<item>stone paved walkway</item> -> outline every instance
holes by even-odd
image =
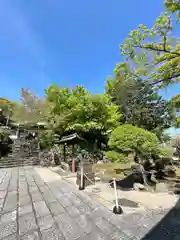
[[[94,201],[85,193],[74,188],[73,185],[67,183],[54,173],[48,173],[46,169],[27,167],[20,168],[4,169],[0,170],[0,239],[7,240],[52,240],[112,240],[145,239],[180,239],[180,238],[171,238],[170,233],[162,223],[156,232],[156,235],[145,235],[168,213],[163,211],[155,212],[140,212],[130,215],[123,215],[119,216],[115,215],[105,207]],[[173,232],[180,231],[180,220],[174,223]]]

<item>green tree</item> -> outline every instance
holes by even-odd
[[[116,153],[116,158],[118,158],[118,154],[120,154],[120,159],[122,159],[122,155],[123,153],[126,158],[128,154],[133,153],[137,155],[138,156],[145,155],[158,154],[160,150],[158,138],[157,139],[156,135],[148,131],[128,124],[124,124],[124,125],[118,127],[111,133],[108,144],[110,148],[110,149]]]
[[[0,128],[0,159],[1,157],[1,156],[5,155],[9,152],[10,148],[10,144],[12,143],[9,137],[10,133],[10,131],[8,129]]]
[[[111,104],[107,95],[91,95],[85,88],[81,86],[77,86],[73,89],[65,88],[58,87],[57,85],[51,85],[46,91],[48,105],[49,119],[48,119],[52,127],[57,131],[61,132],[61,133],[70,131],[73,132],[86,132],[94,130],[98,130],[103,133],[105,133],[109,130],[111,130],[118,125],[121,116],[118,111],[118,106]]]
[[[177,95],[172,98],[172,104],[175,108],[177,113],[176,123],[176,127],[180,127],[180,94]]]
[[[6,99],[2,99],[2,97],[0,100],[1,118],[4,118],[5,123],[3,124],[7,126],[9,123],[10,118],[12,117],[13,111],[15,104],[15,102],[12,102]]]
[[[176,154],[180,159],[180,137],[177,137],[175,145],[176,149]]]
[[[19,123],[26,124],[36,124],[36,123],[44,120],[46,107],[46,103],[45,99],[41,99],[31,92],[29,90],[22,88],[21,91],[21,100],[20,102],[15,104],[13,108],[13,112],[12,119],[13,120]]]
[[[110,96],[112,101],[117,105],[118,105],[123,115],[123,122],[128,123],[147,130],[156,133],[159,139],[163,140],[163,133],[164,129],[169,128],[175,120],[175,111],[173,106],[169,102],[165,100],[160,96],[158,94],[156,89],[151,86],[145,81],[138,78],[128,76],[124,74],[124,69],[121,69],[120,73],[115,73],[115,78],[109,78],[107,82],[106,90],[108,95]]]
[[[180,1],[178,0],[165,0],[165,5],[169,11],[173,13],[177,13],[178,19],[180,16]]]
[[[38,137],[41,150],[42,149],[51,149],[52,147],[55,142],[55,135],[53,131],[51,130],[45,130],[47,131],[40,132],[39,136]]]
[[[175,27],[173,28],[171,17],[168,13],[162,13],[155,21],[154,25],[151,29],[141,23],[138,28],[130,32],[128,37],[120,47],[121,53],[126,59],[128,63],[132,63],[129,73],[133,73],[133,75],[138,76],[144,79],[149,81],[149,83],[153,85],[157,85],[163,87],[171,83],[176,83],[180,81],[180,39],[173,36],[173,31]],[[178,1],[166,1],[166,4],[173,12],[179,9],[179,5]],[[117,69],[120,67],[117,65]]]

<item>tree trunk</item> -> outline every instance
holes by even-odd
[[[143,181],[145,185],[148,185],[146,176],[144,167],[140,162],[139,166],[140,164],[141,174],[142,172]]]
[[[10,117],[9,114],[6,121],[6,126],[8,126]]]
[[[138,163],[140,168],[143,180],[144,184],[147,185],[148,185],[146,176],[144,167],[141,160],[140,159],[139,154],[136,150],[134,159],[136,163]]]

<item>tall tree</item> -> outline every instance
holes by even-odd
[[[163,133],[164,129],[169,128],[175,120],[175,112],[173,107],[169,102],[165,100],[160,96],[158,95],[157,90],[150,85],[145,81],[138,78],[133,77],[125,76],[121,67],[121,73],[119,74],[115,73],[115,77],[111,79],[109,78],[107,82],[106,90],[109,95],[114,103],[118,105],[123,115],[124,123],[128,123],[138,127],[140,127],[153,132],[157,135],[160,140],[164,140],[164,135]]]
[[[177,114],[176,123],[176,127],[180,127],[180,94],[177,95],[172,98],[172,103],[174,106],[176,110]]]
[[[15,104],[13,111],[13,114],[12,119],[20,123],[33,124],[35,124],[40,121],[44,120],[44,118],[46,107],[46,103],[45,99],[41,99],[27,89],[22,88],[21,91],[21,100],[20,102]]]
[[[153,85],[157,85],[163,87],[171,83],[176,83],[180,81],[180,39],[173,36],[173,30],[177,27],[173,26],[171,16],[167,13],[162,13],[155,21],[154,25],[151,29],[141,23],[137,29],[131,31],[128,37],[120,47],[121,53],[131,65],[132,71],[134,75],[142,77],[147,80]],[[174,1],[166,1],[167,6],[172,12],[179,11],[179,1]]]
[[[98,130],[105,133],[107,131],[112,129],[118,125],[121,115],[118,111],[118,106],[109,102],[108,96],[104,95],[91,95],[85,88],[81,86],[77,86],[73,89],[65,88],[58,87],[57,85],[51,85],[46,91],[49,108],[49,121],[52,125],[53,128],[61,132],[74,131],[78,131],[87,132],[91,130]]]

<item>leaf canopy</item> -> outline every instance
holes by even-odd
[[[159,151],[159,143],[158,139],[155,134],[141,128],[136,127],[129,124],[125,124],[123,125],[118,127],[111,133],[110,138],[108,144],[110,148],[116,150],[117,152],[124,153],[130,153],[132,152],[140,154],[149,154],[156,153],[156,155]]]
[[[152,28],[148,28],[146,25],[140,24],[137,29],[130,31],[128,38],[125,39],[124,43],[120,45],[120,49],[121,53],[125,57],[127,61],[130,65],[131,72],[135,75],[147,80],[150,84],[155,85],[162,87],[166,86],[171,83],[176,83],[180,82],[180,38],[174,37],[173,32],[172,18],[167,12],[163,13],[156,19]],[[118,67],[116,65],[116,70]]]
[[[54,129],[61,132],[70,131],[89,131],[92,129],[96,129],[101,131],[105,133],[118,125],[122,115],[118,112],[118,106],[110,102],[108,96],[106,95],[95,94],[95,95],[90,94],[85,88],[81,86],[77,86],[73,89],[65,88],[60,87],[56,85],[51,85],[46,91],[47,98],[48,104],[49,117],[48,119]]]

